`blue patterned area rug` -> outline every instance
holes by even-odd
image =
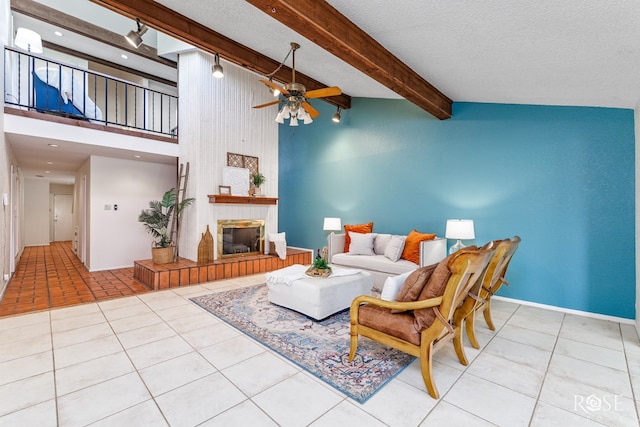
[[[191,300],[208,311],[296,364],[358,402],[363,403],[413,361],[414,357],[365,338],[360,337],[357,354],[352,363],[348,362],[349,344],[349,311],[345,310],[320,321],[316,321],[300,313],[270,303],[267,298],[267,285],[255,286],[191,298]]]

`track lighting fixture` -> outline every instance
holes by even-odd
[[[281,91],[276,87],[278,86],[274,85],[269,87],[269,90],[274,97],[278,97],[281,93]],[[269,80],[272,84],[273,83],[273,79],[274,78],[270,77]]]
[[[137,27],[137,31],[132,30],[124,37],[133,47],[137,48],[143,43],[142,36],[147,32],[148,28],[147,26],[140,23],[140,19],[136,18]]]
[[[333,122],[340,123],[341,119],[341,113],[340,115],[341,109],[341,107],[338,107],[337,112],[333,115],[332,120]]]
[[[212,68],[213,75],[214,77],[219,79],[224,77],[223,67],[220,65],[219,58],[219,54],[216,53],[214,59],[214,64]]]

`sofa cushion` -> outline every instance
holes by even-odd
[[[390,301],[395,301],[398,294],[408,276],[413,272],[408,270],[408,272],[395,276],[389,276],[385,281],[380,297],[380,299]]]
[[[395,235],[391,237],[386,249],[383,255],[388,258],[393,262],[398,261],[401,257],[404,248],[405,242],[405,236],[401,236]]]
[[[349,234],[351,241],[349,247],[349,253],[353,255],[374,255],[374,240],[377,234],[373,233],[358,233],[350,231]]]
[[[374,251],[376,254],[383,255],[392,236],[391,234],[377,234],[374,240]]]
[[[350,239],[349,232],[351,231],[359,233],[370,233],[373,231],[373,227],[374,223],[370,222],[366,224],[344,225],[345,235],[345,244],[344,251],[345,253],[349,252]]]
[[[421,233],[414,229],[409,234],[406,238],[404,247],[402,255],[402,258],[418,264],[420,263],[420,245],[422,241],[427,240],[432,240],[436,238],[436,234],[430,234]]]
[[[383,255],[375,255],[371,256],[361,255],[354,255],[342,253],[332,255],[331,263],[334,264],[352,268],[357,268],[393,275],[401,274],[418,268],[418,265],[409,261],[400,259],[396,262],[391,261]]]

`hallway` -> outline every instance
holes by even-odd
[[[133,279],[133,267],[111,270],[100,271],[92,273],[88,271],[72,251],[71,242],[53,242],[48,246],[25,247],[23,254],[0,302],[0,316],[7,316],[72,305],[106,300],[124,296],[150,292],[148,287]]]

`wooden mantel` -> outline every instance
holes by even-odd
[[[221,195],[208,195],[210,203],[239,204],[248,204],[271,205],[277,205],[278,198],[265,197],[243,196]]]

